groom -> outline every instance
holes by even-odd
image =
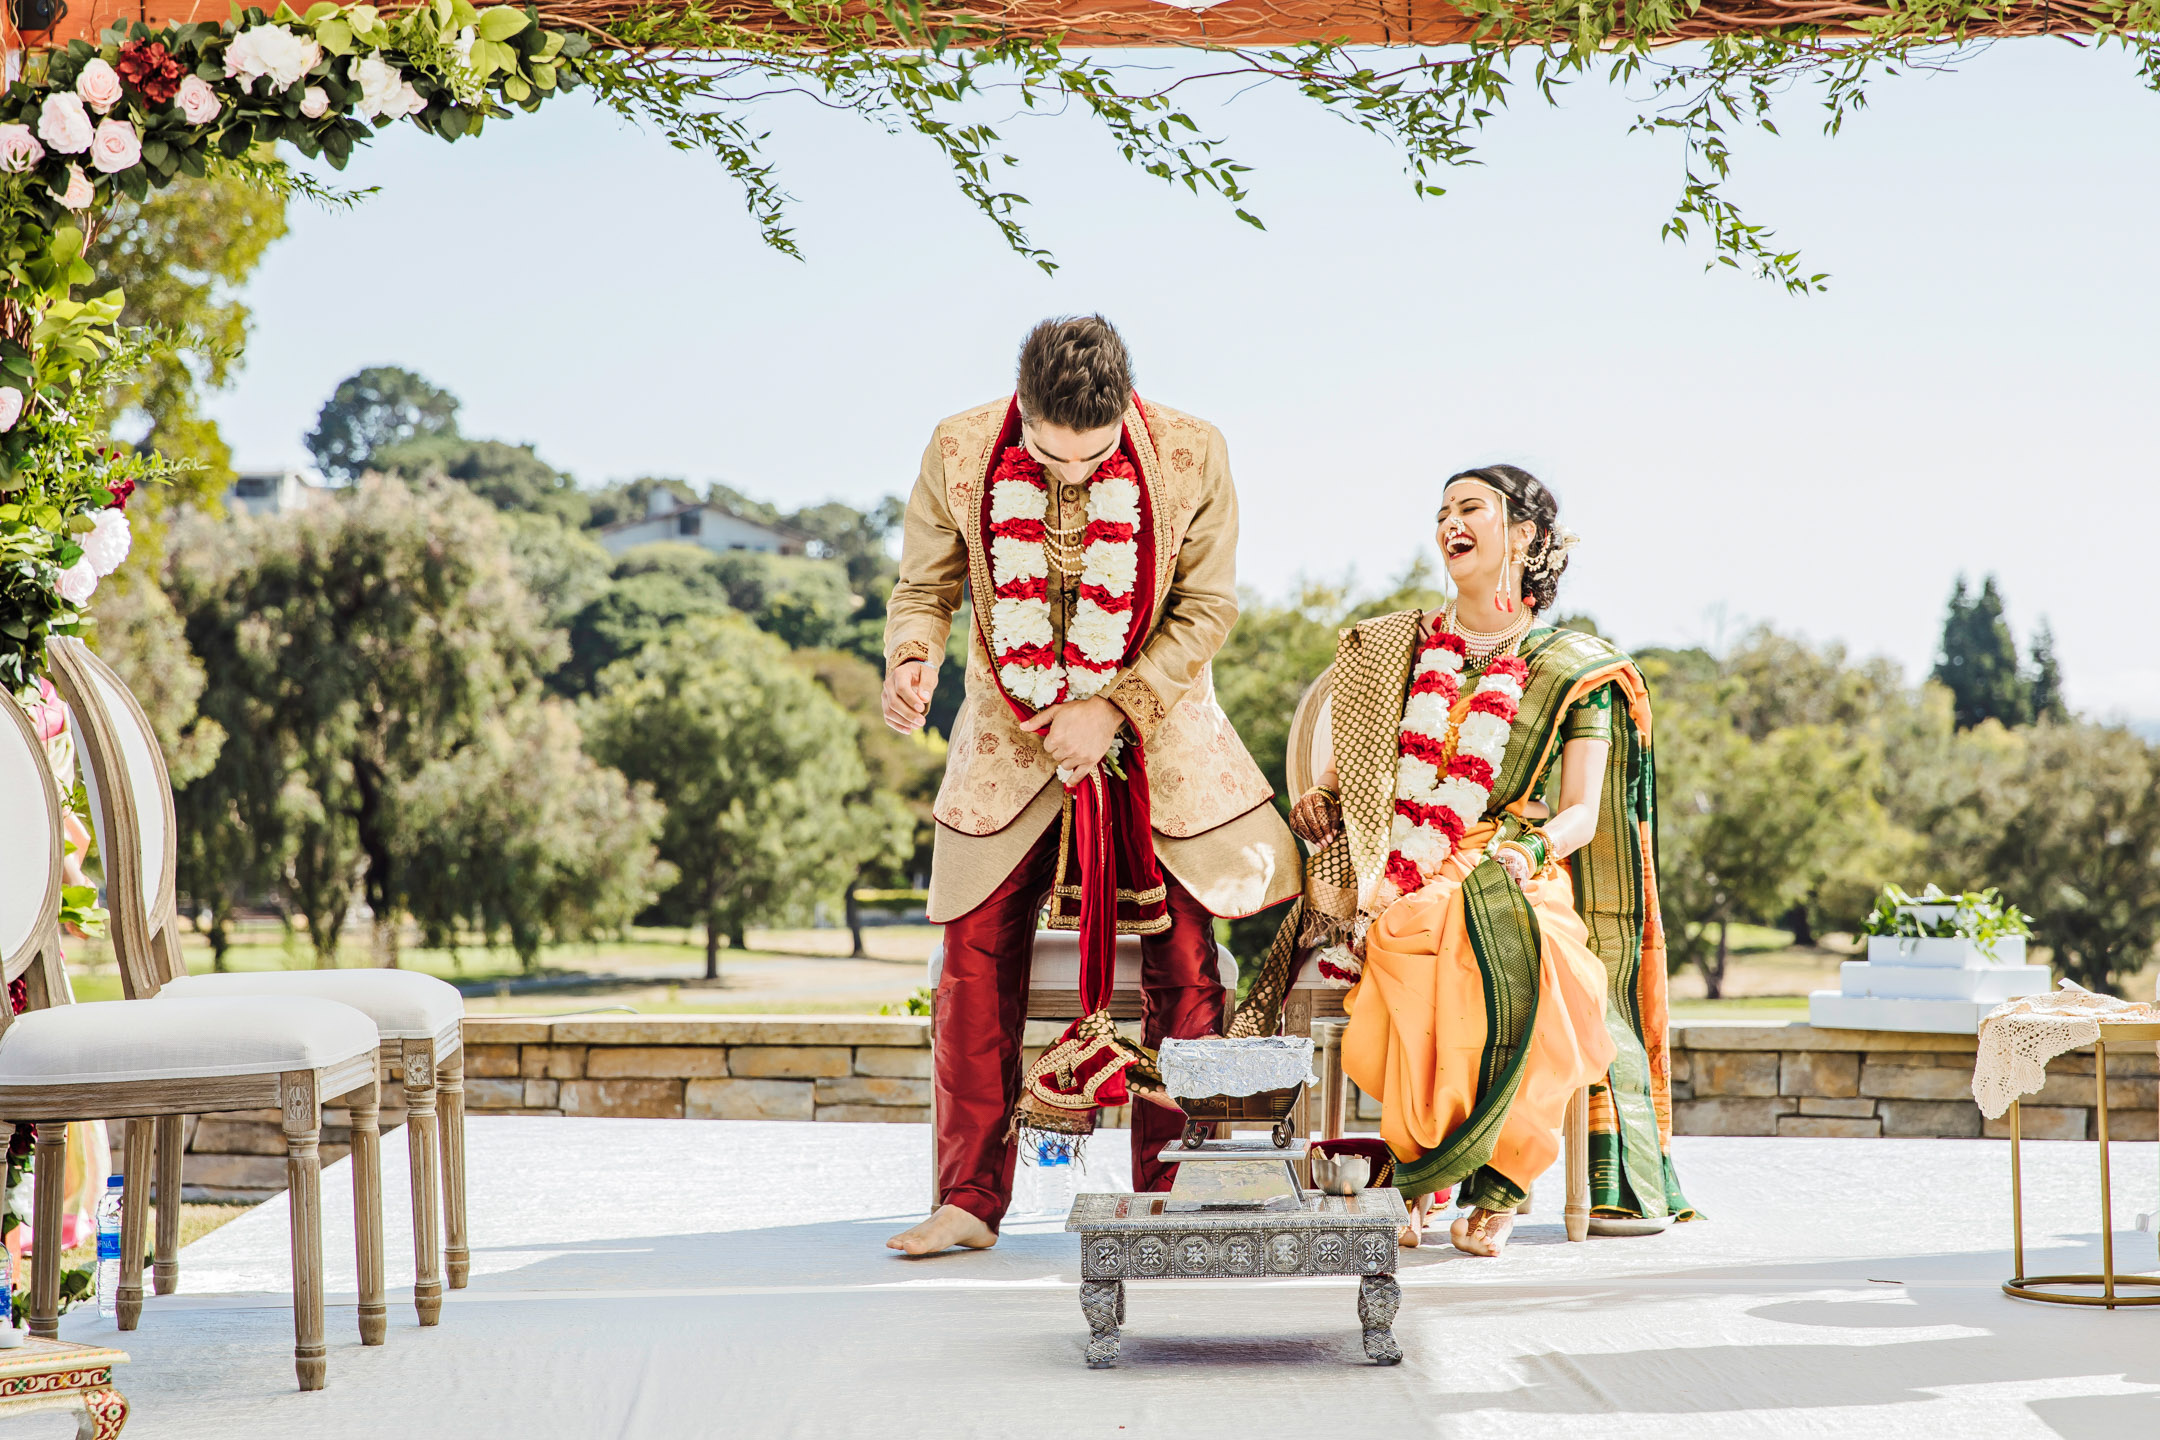
[[[1235,623],[1237,507],[1222,436],[1211,424],[1137,397],[1124,341],[1103,317],[1044,320],[1023,343],[1015,393],[942,421],[929,441],[907,512],[900,573],[888,605],[883,715],[903,735],[923,726],[953,619],[967,593],[972,602],[964,693],[938,798],[928,918],[944,926],[935,1059],[939,1208],[887,1244],[910,1255],[993,1245],[1012,1190],[1025,1002],[1038,915],[1048,900],[1052,927],[1085,928],[1074,816],[1100,812],[1068,802],[1066,782],[1138,807],[1123,812],[1147,817],[1123,878],[1160,869],[1162,885],[1107,901],[1119,931],[1143,934],[1144,1045],[1219,1033],[1223,1011],[1212,920],[1250,914],[1300,892],[1297,848],[1270,802],[1272,791],[1215,700],[1209,664]],[[1171,1171],[1156,1156],[1181,1127],[1176,1111],[1138,1102],[1132,1106],[1135,1189],[1166,1190]]]

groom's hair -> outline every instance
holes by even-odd
[[[1028,334],[1019,357],[1017,391],[1021,412],[1030,422],[1054,424],[1075,431],[1095,430],[1118,422],[1133,392],[1130,356],[1114,325],[1100,315],[1045,319]]]

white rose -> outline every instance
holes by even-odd
[[[137,164],[141,158],[140,140],[133,125],[125,121],[107,119],[98,122],[91,150],[91,160],[95,168],[106,173],[119,173]]]
[[[131,528],[126,512],[118,506],[99,511],[94,520],[94,528],[80,540],[86,557],[100,577],[112,574],[130,553],[132,540]]]
[[[1068,699],[1083,699],[1090,698],[1110,688],[1117,678],[1118,671],[1114,669],[1096,671],[1076,667],[1071,669],[1068,679]]]
[[[300,107],[301,113],[304,117],[312,119],[320,118],[328,111],[329,99],[326,90],[318,86],[310,86],[305,89]]]
[[[1515,701],[1519,704],[1523,696],[1522,684],[1510,675],[1488,675],[1480,683],[1479,690],[1503,695]]]
[[[318,44],[295,34],[285,25],[260,25],[239,35],[228,46],[225,58],[227,78],[240,78],[245,86],[260,77],[269,77],[274,90],[286,90],[322,61],[322,52]]]
[[[993,536],[991,560],[993,575],[1000,581],[1046,577],[1048,573],[1047,558],[1042,543],[1022,541],[1003,536]]]
[[[113,67],[101,58],[91,58],[79,73],[74,86],[75,92],[87,105],[101,115],[109,114],[123,97],[122,82]]]
[[[1462,821],[1466,828],[1482,820],[1485,806],[1490,797],[1487,791],[1458,778],[1450,777],[1442,780],[1435,789],[1433,802],[1452,810]]]
[[[17,123],[0,124],[0,171],[23,173],[33,168],[44,158],[45,150],[27,126]]]
[[[1509,723],[1496,716],[1480,711],[1473,711],[1463,719],[1458,734],[1458,749],[1485,759],[1497,766],[1505,751],[1510,729]]]
[[[1089,491],[1089,515],[1091,519],[1118,524],[1139,524],[1139,489],[1133,481],[1120,477],[1106,477],[1092,482]]]
[[[391,112],[392,108],[399,100],[403,77],[400,71],[380,58],[376,53],[362,58],[352,69],[352,79],[359,85],[361,93],[357,108],[362,117],[371,121]]]
[[[1023,481],[999,481],[992,485],[991,506],[991,519],[993,523],[1014,519],[1047,519],[1049,495],[1041,488]]]
[[[95,198],[94,187],[78,164],[69,164],[68,169],[69,184],[64,192],[53,192],[61,205],[67,209],[79,211],[89,206]]]
[[[412,83],[404,82],[399,89],[393,118],[400,118],[418,115],[427,108],[427,102]]]
[[[57,579],[55,589],[62,599],[76,606],[86,604],[98,587],[99,575],[86,555],[74,564],[61,571]]]
[[[208,124],[221,113],[222,103],[209,85],[198,76],[191,74],[181,80],[175,96],[175,102],[187,123],[197,126]]]
[[[1049,645],[1053,635],[1048,604],[1044,600],[1007,598],[994,600],[992,615],[992,632],[1001,648],[1028,645]]]
[[[1128,541],[1090,544],[1084,550],[1082,582],[1100,586],[1113,595],[1124,595],[1132,590],[1137,572],[1137,543]]]
[[[21,417],[25,402],[22,390],[12,386],[0,386],[0,434],[11,430]]]
[[[90,147],[94,129],[80,98],[72,93],[57,92],[46,96],[42,104],[38,128],[39,135],[54,151],[64,154],[79,154]]]
[[[1438,647],[1421,652],[1415,664],[1416,670],[1421,673],[1442,673],[1458,677],[1464,668],[1461,659],[1451,651]]]

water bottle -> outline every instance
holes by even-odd
[[[111,1317],[115,1314],[118,1288],[121,1282],[121,1223],[124,1176],[111,1175],[96,1210],[97,1246],[96,1290],[100,1316]]]
[[[1062,1220],[1068,1216],[1077,1192],[1077,1180],[1071,1141],[1064,1138],[1044,1136],[1036,1142],[1032,1157],[1035,1169],[1034,1210],[1044,1218]]]

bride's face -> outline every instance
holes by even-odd
[[[1504,530],[1502,519],[1502,497],[1492,488],[1477,480],[1462,480],[1446,488],[1438,516],[1437,542],[1447,569],[1459,595],[1490,592],[1499,583],[1502,564],[1512,554],[1518,558],[1535,532],[1535,524],[1526,520]]]

